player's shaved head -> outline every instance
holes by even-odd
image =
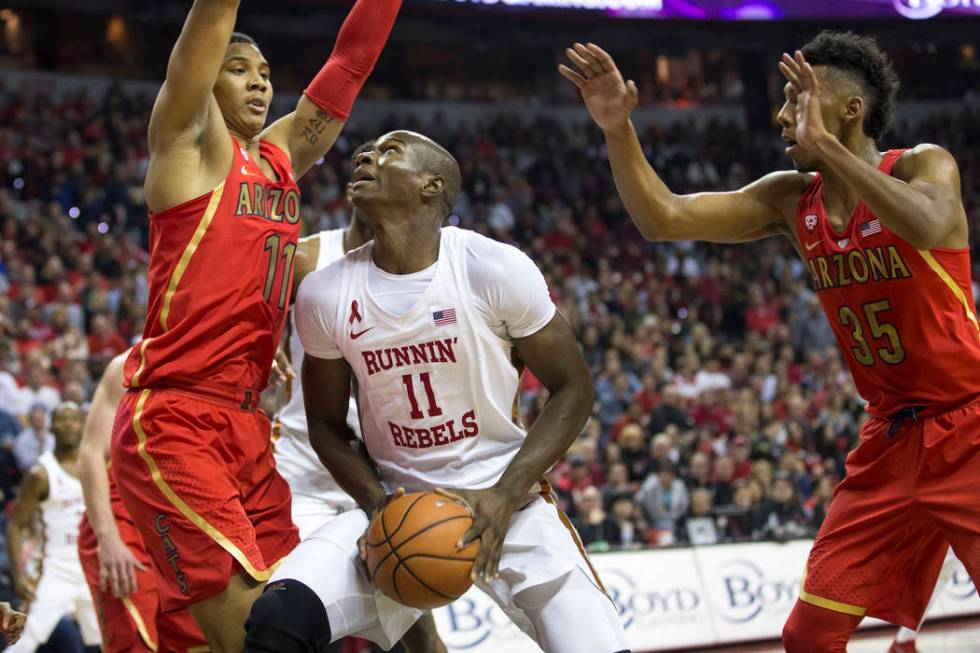
[[[461,185],[461,174],[458,162],[449,151],[428,137],[413,131],[395,131],[380,137],[379,143],[386,139],[394,139],[401,140],[414,148],[420,155],[420,161],[424,172],[443,179],[443,189],[440,196],[442,210],[440,216],[444,219],[448,217],[457,200]]]

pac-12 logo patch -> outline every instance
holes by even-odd
[[[818,218],[817,214],[811,214],[807,214],[804,218],[804,225],[808,232],[813,232],[816,227],[818,222]]]

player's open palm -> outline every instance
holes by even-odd
[[[139,562],[118,535],[114,537],[106,536],[99,540],[98,549],[98,555],[100,566],[99,585],[103,591],[109,590],[117,598],[124,598],[137,590],[137,571],[143,571],[147,568]]]
[[[820,106],[820,89],[818,80],[812,68],[798,49],[793,57],[784,52],[778,67],[792,88],[789,95],[791,101],[795,101],[795,117],[796,142],[803,147],[811,147],[822,137],[828,133],[823,122]]]
[[[559,72],[573,83],[580,91],[587,108],[594,121],[605,132],[625,125],[638,102],[638,93],[636,85],[632,80],[625,81],[611,56],[598,46],[591,43],[585,45],[576,42],[573,47],[565,50],[575,69],[563,64],[559,65]]]
[[[481,540],[471,575],[474,581],[480,579],[489,584],[497,575],[505,537],[509,529],[511,517],[517,507],[517,503],[509,492],[492,487],[481,490],[438,489],[435,491],[467,506],[473,517],[473,523],[457,544],[457,549],[462,549],[477,539]]]

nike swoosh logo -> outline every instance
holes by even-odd
[[[805,243],[805,247],[807,251],[811,251],[820,244],[820,240],[816,242],[810,243]]]
[[[358,332],[351,331],[349,335],[352,340],[355,340],[374,328],[373,326]]]
[[[247,176],[254,176],[254,173],[251,173],[246,170],[246,166],[242,164],[241,169],[241,174]]]

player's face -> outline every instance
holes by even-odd
[[[269,64],[255,46],[247,43],[233,43],[228,48],[214,88],[214,92],[226,124],[234,132],[247,137],[258,135],[264,127],[273,95]]]
[[[356,208],[396,204],[410,210],[421,204],[420,188],[423,184],[421,146],[415,141],[415,137],[405,132],[391,132],[378,139],[372,149],[357,155],[349,193],[352,205]]]
[[[68,447],[77,446],[80,442],[82,434],[84,420],[82,412],[78,408],[72,407],[63,407],[56,410],[52,416],[52,431],[59,446]]]

